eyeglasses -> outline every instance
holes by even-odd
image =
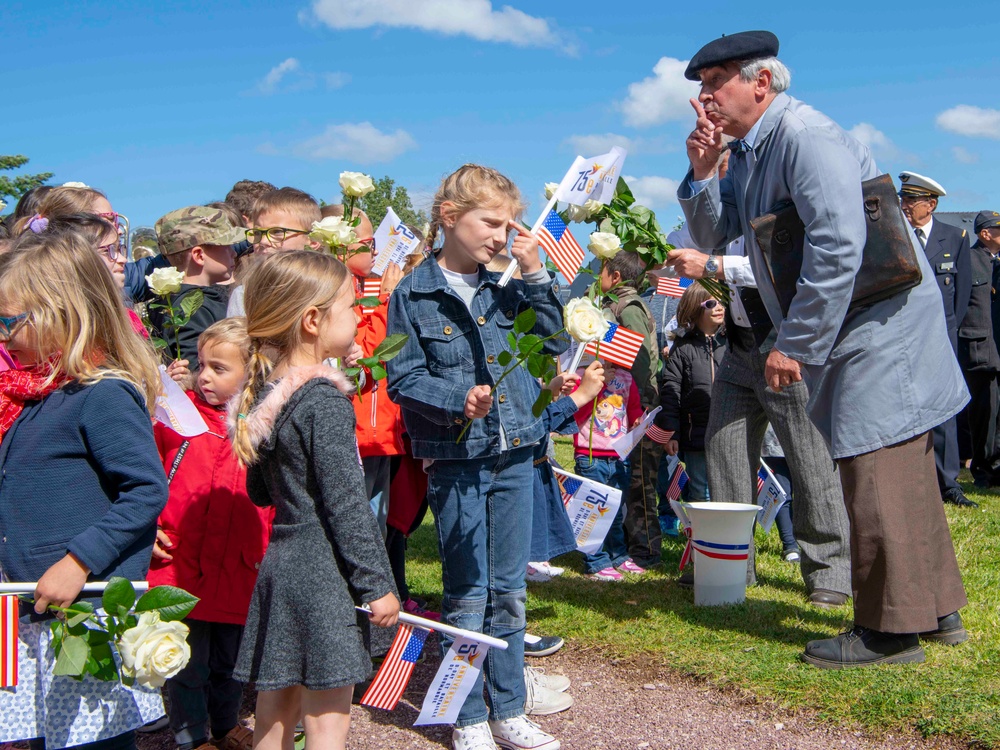
[[[29,313],[23,313],[9,317],[5,316],[0,316],[0,340],[5,341],[9,340],[20,325],[27,317]]]
[[[721,303],[715,298],[709,298],[700,304],[701,307],[707,310],[712,310]]]
[[[106,255],[109,261],[113,262],[124,261],[127,259],[127,251],[123,248],[120,238],[114,241],[104,245],[99,245],[97,248],[100,254]]]
[[[357,240],[357,244],[363,245],[370,251],[374,251],[375,247],[375,237],[370,237],[366,238]]]
[[[932,196],[923,196],[901,195],[900,198],[900,204],[916,204],[932,200]]]
[[[285,240],[297,235],[308,234],[309,230],[291,229],[279,227],[272,227],[270,228],[260,228],[248,229],[246,233],[248,241],[255,245],[260,244],[265,237],[271,245],[281,245]]]

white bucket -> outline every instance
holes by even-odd
[[[720,605],[744,602],[745,598],[749,546],[752,542],[753,522],[757,514],[758,506],[749,504],[714,502],[697,502],[682,504],[691,523],[692,560],[695,564],[694,605]]]

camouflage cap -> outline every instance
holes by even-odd
[[[155,228],[159,250],[165,256],[188,250],[199,245],[230,245],[246,240],[246,230],[242,227],[234,227],[220,209],[202,206],[190,206],[170,212],[156,221]]]

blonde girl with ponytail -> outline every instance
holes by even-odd
[[[251,270],[245,281],[245,309],[250,352],[246,385],[229,404],[229,425],[235,453],[247,467],[247,491],[254,504],[276,508],[271,539],[259,573],[234,674],[240,681],[257,683],[255,750],[276,750],[293,745],[296,724],[302,721],[311,747],[345,748],[349,726],[352,687],[370,676],[371,664],[354,605],[368,604],[373,624],[383,627],[395,626],[399,608],[389,563],[376,520],[369,506],[355,440],[355,417],[350,395],[354,388],[344,374],[323,364],[329,358],[346,356],[355,339],[354,287],[345,266],[332,256],[309,251],[294,251],[269,256]]]

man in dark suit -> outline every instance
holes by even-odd
[[[995,279],[1000,273],[996,257],[1000,247],[1000,212],[984,211],[977,215],[974,225],[977,242],[971,247],[972,291],[968,311],[959,328],[959,358],[972,398],[967,408],[973,451],[971,470],[976,486],[982,488],[1000,485],[1000,432],[998,428],[998,413],[1000,409],[1000,351],[997,341],[1000,336],[996,317],[1000,315],[1000,304],[994,300]]]
[[[932,219],[940,198],[946,195],[944,188],[931,178],[904,170],[899,176],[901,187],[899,192],[902,210],[921,244],[934,273],[943,299],[947,328],[953,349],[958,353],[958,330],[967,313],[972,286],[972,274],[970,262],[970,246],[966,231]],[[932,430],[938,481],[943,501],[963,507],[979,507],[966,498],[957,480],[960,464],[956,418],[952,418]]]

